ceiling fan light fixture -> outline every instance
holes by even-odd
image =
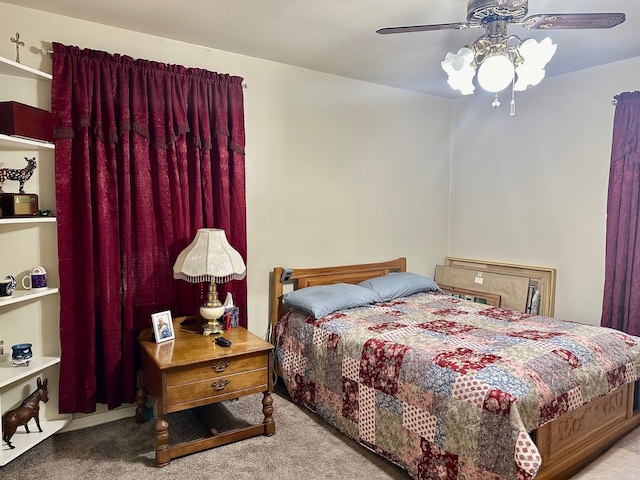
[[[517,79],[514,85],[514,89],[517,91],[525,91],[529,86],[534,86],[541,82],[544,77],[546,72],[543,68],[531,67],[524,63],[515,69]]]
[[[511,116],[515,113],[514,92],[524,90],[539,83],[546,76],[545,67],[557,50],[549,37],[539,42],[533,39],[521,40],[518,36],[508,34],[509,25],[521,26],[527,30],[556,29],[593,29],[612,28],[624,22],[627,16],[623,13],[542,13],[528,16],[528,0],[467,0],[467,21],[459,22],[400,26],[377,29],[377,33],[386,34],[446,30],[462,30],[470,28],[484,28],[486,33],[469,46],[461,48],[457,54],[449,52],[441,63],[441,67],[448,75],[448,85],[466,95],[474,93],[475,87],[474,77],[477,69],[477,82],[484,89],[495,94],[493,106],[498,107],[500,103],[496,96],[498,92],[512,84]]]
[[[510,59],[505,55],[495,55],[485,59],[478,69],[477,78],[479,85],[486,91],[494,93],[500,92],[509,86],[512,82],[514,78],[514,66]]]
[[[551,59],[557,50],[557,45],[553,43],[549,37],[547,37],[538,43],[535,39],[527,39],[519,46],[519,52],[524,61],[516,68],[517,80],[514,87],[516,91],[523,91],[530,86],[534,86],[541,82],[545,75],[545,66]]]
[[[466,47],[462,47],[455,55],[451,52],[447,53],[444,60],[441,62],[441,66],[448,75],[448,83],[454,90],[458,90],[464,95],[473,94],[475,89],[473,82],[473,78],[475,74],[475,70],[472,64],[474,60],[474,52]]]
[[[539,42],[531,38],[523,41],[519,47],[519,51],[526,61],[532,61],[543,68],[551,59],[555,53],[558,45],[555,45],[549,37],[546,37]]]

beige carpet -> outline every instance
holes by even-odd
[[[347,479],[388,480],[410,480],[408,474],[398,467],[382,459],[340,434],[309,411],[290,402],[280,390],[274,397],[276,435],[269,437],[261,436],[173,460],[169,466],[162,468],[154,467],[153,420],[138,426],[133,419],[125,419],[86,429],[54,435],[0,469],[0,477],[4,480],[41,479],[80,480],[114,479],[119,480],[161,479],[256,480],[277,478],[283,480]],[[637,480],[640,476],[640,429],[622,440],[603,456],[571,480]],[[218,405],[217,416],[233,416],[249,422],[261,422],[261,394]],[[169,416],[171,441],[195,438],[202,433],[198,423],[191,412],[182,412]]]
[[[640,479],[640,427],[636,429],[619,441],[603,454],[577,474],[570,479],[572,480],[635,480]]]

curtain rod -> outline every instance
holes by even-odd
[[[53,54],[53,50],[47,49],[43,47],[43,48],[40,49],[40,52],[44,55],[49,55]],[[247,89],[248,88],[248,84],[246,82],[242,82],[241,85],[243,89]]]

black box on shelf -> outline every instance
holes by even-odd
[[[30,217],[38,215],[38,194],[4,193],[0,193],[0,218],[11,217]]]

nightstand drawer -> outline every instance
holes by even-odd
[[[218,396],[223,396],[228,397],[237,392],[243,392],[249,389],[267,390],[269,381],[268,374],[269,370],[266,367],[261,369],[232,375],[221,375],[209,378],[205,380],[196,382],[183,384],[167,388],[167,398],[168,406],[207,399],[211,402]]]
[[[242,356],[214,359],[200,364],[174,368],[167,372],[167,386],[171,387],[189,383],[216,379],[220,377],[253,370],[267,368],[268,360],[268,355],[264,352],[257,352],[259,353]]]

